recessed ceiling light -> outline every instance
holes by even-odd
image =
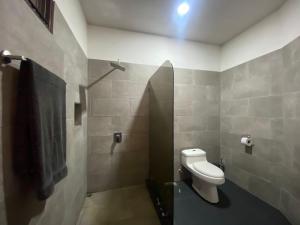
[[[190,8],[189,4],[187,2],[183,2],[178,6],[177,11],[177,13],[181,16],[183,16],[187,14]]]

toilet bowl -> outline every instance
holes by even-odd
[[[193,181],[192,186],[197,193],[202,197],[209,202],[214,203],[218,203],[219,201],[217,186],[223,184],[225,181],[224,174],[222,170],[216,166],[208,162],[206,158],[206,152],[200,149],[186,149],[181,152],[181,163],[186,169],[192,173],[192,179]]]

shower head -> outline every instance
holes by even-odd
[[[125,67],[122,66],[118,63],[119,64],[112,62],[110,63],[113,68],[116,69],[120,70],[124,72],[126,70]]]

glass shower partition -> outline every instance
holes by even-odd
[[[174,72],[172,64],[167,60],[155,73],[151,78],[149,82],[149,87],[150,99],[149,103],[150,107],[149,148],[150,149],[149,154],[150,159],[149,166],[149,177],[147,184],[149,190],[154,204],[161,221],[162,225],[173,225],[174,199],[174,161],[173,157],[174,153],[174,87]]]

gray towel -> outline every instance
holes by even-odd
[[[14,152],[14,166],[17,173],[23,177],[29,178],[33,186],[37,193],[37,197],[41,200],[47,199],[54,191],[54,185],[67,175],[66,158],[66,84],[63,80],[31,60],[21,62],[17,101],[17,109],[16,144]]]

